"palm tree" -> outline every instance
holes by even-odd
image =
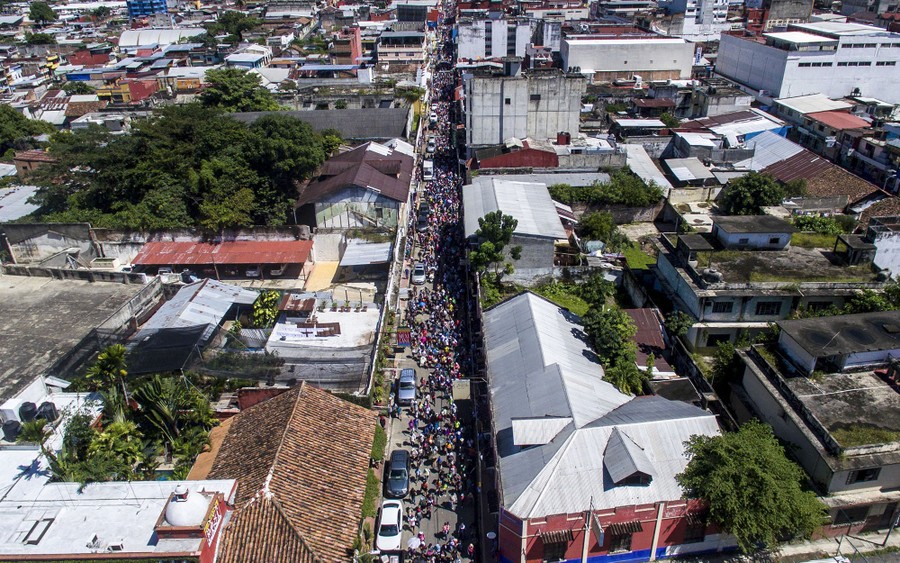
[[[102,390],[107,390],[114,387],[121,387],[123,396],[127,398],[127,391],[125,385],[125,377],[127,376],[126,349],[122,344],[113,344],[102,351],[95,362],[86,372],[87,379],[91,381],[95,389]]]
[[[32,443],[43,444],[48,436],[45,432],[45,427],[48,422],[44,419],[36,419],[32,421],[24,422],[21,426],[21,430],[19,435],[16,440],[19,443]]]

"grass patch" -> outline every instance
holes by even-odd
[[[691,356],[694,362],[706,378],[710,379],[713,373],[713,369],[712,364],[708,361],[706,357],[700,353],[694,352]]]
[[[831,432],[834,439],[842,446],[847,447],[888,443],[900,440],[900,432],[893,431],[880,428],[855,424],[847,427],[837,429]]]
[[[632,247],[624,250],[623,253],[627,261],[629,268],[637,270],[645,270],[650,268],[648,266],[655,265],[657,261],[656,257],[650,255],[644,252],[639,247]]]
[[[522,287],[516,284],[510,283],[502,283],[498,284],[493,281],[492,276],[486,275],[481,277],[480,283],[481,285],[481,304],[484,309],[500,303],[522,291]]]
[[[376,427],[374,439],[371,452],[371,458],[379,461],[384,459],[384,454],[387,442],[387,436],[385,430],[377,423]]]
[[[362,507],[363,517],[364,518],[377,516],[377,507],[376,505],[379,493],[380,484],[373,469],[369,469],[367,476],[365,494]]]
[[[582,316],[586,313],[590,305],[575,293],[577,288],[572,284],[567,284],[555,282],[551,282],[531,289],[536,293],[548,299],[561,307],[567,309],[575,315]]]
[[[799,232],[794,232],[791,237],[791,244],[803,248],[821,248],[832,249],[835,244],[837,236],[832,234],[809,233]]]

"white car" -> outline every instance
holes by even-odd
[[[375,546],[379,551],[384,552],[400,551],[402,548],[402,520],[404,513],[402,502],[398,500],[385,500],[382,505],[379,525],[377,535],[375,541]]]
[[[429,117],[430,123],[432,126],[437,124],[438,118],[437,113],[432,111]]]
[[[430,154],[434,153],[436,149],[436,142],[434,137],[433,136],[428,138],[426,149],[426,153]]]
[[[424,160],[422,165],[423,175],[423,180],[427,181],[431,181],[434,177],[434,166],[433,161],[429,160]]]
[[[412,284],[417,285],[422,285],[426,283],[426,273],[424,264],[420,262],[415,263],[412,274],[411,279]]]

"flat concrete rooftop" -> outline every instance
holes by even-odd
[[[830,250],[792,246],[782,251],[746,250],[747,251],[731,250],[715,251],[698,253],[698,270],[705,268],[714,268],[721,272],[725,282],[768,282],[876,282],[876,275],[870,265],[848,266],[841,265]]]
[[[4,400],[12,397],[41,374],[44,373],[94,329],[130,300],[145,286],[137,284],[95,283],[71,280],[55,280],[50,278],[0,275],[0,388],[0,399]]]
[[[900,440],[900,395],[889,385],[872,371],[853,373],[830,373],[814,379],[799,377],[785,379],[788,386],[841,446],[849,447],[890,442]]]

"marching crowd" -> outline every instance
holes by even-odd
[[[407,546],[407,560],[426,563],[453,562],[476,557],[476,537],[461,518],[455,527],[446,521],[434,537],[428,537],[421,525],[424,519],[439,518],[436,508],[459,512],[460,507],[475,504],[476,485],[474,476],[477,448],[472,426],[463,420],[453,399],[453,382],[463,376],[460,361],[464,291],[464,280],[459,266],[464,248],[459,227],[461,186],[456,167],[455,149],[451,141],[450,101],[453,97],[455,74],[452,69],[453,47],[449,26],[444,26],[438,33],[438,45],[432,81],[432,111],[437,114],[437,121],[432,125],[435,142],[434,176],[419,194],[419,209],[428,209],[428,229],[417,231],[415,214],[411,214],[405,258],[423,263],[431,287],[411,288],[404,319],[411,332],[411,355],[421,368],[416,400],[407,409],[409,420],[405,432],[411,459],[411,483],[405,525],[414,535]],[[444,21],[455,16],[455,3],[444,2]],[[395,406],[391,412],[396,418],[402,412]]]

